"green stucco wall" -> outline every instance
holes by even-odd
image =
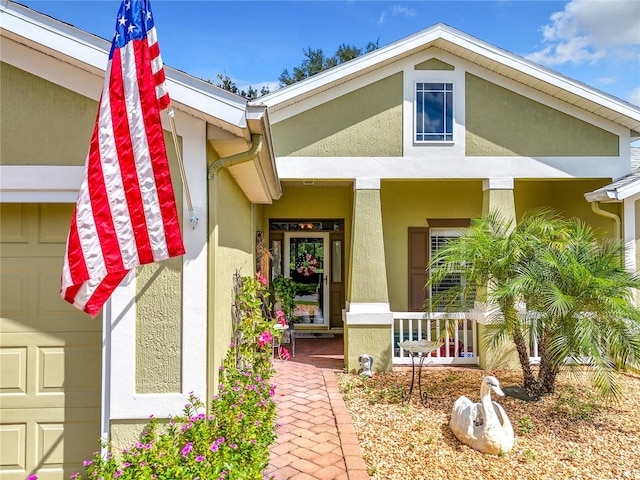
[[[378,372],[390,371],[392,362],[391,341],[390,326],[386,325],[365,325],[361,326],[355,325],[351,325],[345,331],[345,352],[348,352],[345,361],[349,373],[357,373],[359,366],[358,357],[363,354],[369,354],[373,356],[373,371]]]
[[[614,238],[614,224],[612,220],[596,214],[592,211],[590,203],[585,200],[584,193],[589,192],[609,183],[610,179],[595,180],[547,181],[516,180],[514,194],[517,219],[521,218],[526,212],[537,208],[548,207],[556,210],[566,217],[577,217],[583,220],[602,233],[609,237]],[[600,204],[602,209],[618,215],[622,215],[621,204]]]
[[[233,280],[237,270],[241,276],[255,275],[255,259],[254,255],[256,231],[262,220],[257,218],[250,203],[226,169],[222,169],[209,183],[209,236],[210,240],[209,253],[210,257],[209,280],[209,350],[208,381],[209,395],[214,394],[219,382],[219,368],[229,348],[233,333],[232,328]]]
[[[474,218],[481,215],[482,201],[482,185],[480,181],[454,181],[392,182],[382,182],[381,193],[385,251],[390,306],[392,311],[408,311],[408,227],[427,227],[427,218]]]
[[[0,66],[0,163],[6,165],[84,165],[86,158],[98,108],[97,102],[2,62]]]
[[[521,370],[518,357],[517,351],[513,342],[509,340],[505,341],[503,344],[496,348],[490,348],[489,343],[492,337],[492,333],[489,333],[487,325],[482,324],[478,324],[477,332],[478,338],[478,348],[479,366],[484,370],[504,369],[515,370]]]
[[[403,95],[402,74],[398,73],[318,106],[273,125],[272,130],[277,156],[316,156],[320,157],[333,156],[388,156],[395,157],[402,156],[402,103]]]
[[[516,219],[516,212],[514,198],[514,193],[512,189],[488,189],[483,191],[482,215],[484,216],[491,212],[497,212],[505,222],[511,222],[515,227]]]
[[[414,66],[414,70],[444,70],[451,71],[455,70],[455,67],[440,60],[435,58],[430,59]]]
[[[380,189],[359,189],[355,191],[352,219],[353,223],[352,234],[353,241],[351,257],[347,261],[349,268],[351,280],[347,289],[347,301],[362,303],[388,303],[388,279],[386,269]]]
[[[619,140],[618,136],[492,83],[471,74],[467,73],[465,90],[466,108],[466,156],[617,156],[619,152]]]
[[[138,293],[136,303],[136,393],[159,393],[180,392],[182,380],[182,313],[181,309],[182,291],[182,257],[177,257],[162,262],[143,266],[137,270],[136,285]]]
[[[145,428],[148,424],[148,421],[144,420],[112,420],[110,423],[110,441],[114,448],[114,452],[119,452],[124,449],[132,446],[140,441]]]
[[[183,257],[179,256],[162,262],[142,266],[136,270],[136,393],[158,393],[181,392],[182,378],[182,269]],[[164,135],[178,211],[181,219],[183,193],[177,157],[174,144],[170,133],[165,131]]]

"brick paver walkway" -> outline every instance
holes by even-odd
[[[279,424],[278,437],[272,446],[270,464],[265,473],[266,478],[278,480],[370,480],[350,415],[339,392],[335,372],[342,371],[343,365],[342,337],[336,334],[336,338],[297,339],[296,357],[286,361],[274,360],[276,392],[277,414]]]

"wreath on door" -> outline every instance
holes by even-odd
[[[315,273],[318,267],[318,263],[315,257],[309,253],[305,253],[297,257],[296,262],[296,271],[300,274],[304,276],[309,276]]]

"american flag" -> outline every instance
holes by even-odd
[[[85,177],[80,187],[68,237],[61,282],[61,297],[92,316],[97,315],[106,301],[130,270],[142,265],[184,254],[184,250],[159,112],[170,104],[149,0],[124,0],[119,10],[96,122],[85,166]]]

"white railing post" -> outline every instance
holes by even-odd
[[[394,319],[391,340],[392,344],[393,360],[394,365],[411,365],[411,359],[402,349],[398,347],[397,343],[407,340],[421,340],[432,341],[440,338],[442,328],[444,327],[443,337],[444,343],[442,348],[435,351],[430,363],[437,365],[478,365],[477,348],[477,332],[476,321],[470,312],[455,314],[448,318],[442,313],[402,312],[394,312]],[[456,327],[453,336],[448,330],[452,326]],[[441,320],[445,320],[443,326]]]

